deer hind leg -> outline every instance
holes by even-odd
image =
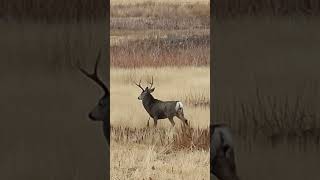
[[[168,118],[173,127],[175,126],[175,121],[174,123],[173,117],[169,117],[171,118]]]
[[[188,126],[189,124],[188,125],[188,121],[184,116],[183,109],[182,108],[177,111],[177,116],[182,122]]]

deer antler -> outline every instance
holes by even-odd
[[[139,82],[139,84],[138,84],[134,82],[136,86],[137,85],[140,89],[141,87],[142,91],[144,91],[143,87],[141,85],[141,79]]]
[[[152,78],[151,82],[148,81],[148,82],[150,85],[149,89],[151,89],[153,85],[153,75]]]
[[[104,90],[106,94],[109,94],[109,90],[108,89],[101,79],[98,76],[98,64],[101,58],[101,49],[100,49],[96,59],[94,70],[94,72],[92,73],[87,72],[87,71],[80,67],[80,65],[78,65],[78,69],[85,75],[89,78],[93,80],[95,82]]]

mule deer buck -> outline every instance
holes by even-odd
[[[110,94],[109,90],[103,82],[98,76],[98,64],[101,58],[101,50],[100,50],[96,59],[96,60],[93,73],[90,73],[78,66],[79,70],[86,76],[92,80],[100,86],[104,92],[104,95],[99,99],[98,103],[91,111],[88,115],[89,118],[94,121],[102,121],[104,135],[107,142],[110,142],[110,137],[108,133],[110,132],[110,125],[108,121],[109,115],[110,114],[109,105]]]
[[[231,134],[228,127],[227,126],[222,124],[217,124],[219,125],[212,125],[211,130],[211,148],[212,148],[210,157],[211,159],[211,165],[210,169],[211,173],[221,180],[239,180],[238,176],[237,175],[235,161],[233,145]]]
[[[154,98],[154,97],[150,94],[154,92],[155,88],[151,87],[153,86],[153,76],[151,82],[149,82],[150,86],[149,88],[148,86],[144,89],[141,85],[141,79],[139,83],[140,84],[135,83],[142,91],[138,99],[143,101],[142,102],[142,103],[145,109],[152,118],[153,118],[154,122],[154,127],[158,126],[157,125],[157,121],[161,119],[165,119],[168,118],[173,127],[175,124],[174,119],[173,121],[174,116],[178,117],[184,124],[188,126],[188,121],[184,116],[183,108],[183,104],[179,101],[162,101]],[[149,121],[148,119],[148,124],[146,125],[149,125]]]

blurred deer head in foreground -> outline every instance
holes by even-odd
[[[88,115],[89,118],[94,121],[102,121],[103,123],[103,128],[104,134],[107,140],[109,140],[109,135],[107,135],[107,129],[109,129],[109,124],[108,120],[110,112],[109,107],[109,100],[110,94],[109,90],[103,82],[98,76],[98,64],[101,58],[101,50],[100,50],[96,59],[96,60],[93,73],[89,73],[85,70],[79,66],[78,67],[81,72],[87,77],[94,81],[104,92],[104,95],[101,97],[96,105],[91,111]]]
[[[211,164],[210,168],[211,173],[221,180],[239,180],[238,176],[237,175],[235,162],[233,146],[231,138],[231,134],[227,127],[223,125],[214,125],[212,129],[211,127],[212,132],[211,141],[212,141],[211,146],[212,150],[211,151],[213,152],[210,157],[211,159]]]
[[[142,90],[138,98],[140,100],[142,100],[142,103],[145,109],[148,113],[154,120],[154,124],[155,128],[157,125],[157,121],[160,119],[164,119],[168,118],[173,127],[175,124],[174,119],[173,121],[174,116],[178,117],[185,125],[188,125],[188,121],[184,116],[183,108],[183,104],[179,101],[162,101],[154,98],[154,97],[150,94],[154,92],[155,88],[153,88],[153,76],[151,82],[149,82],[150,86],[150,87],[143,88],[141,85],[141,81],[140,79],[139,83],[134,83]],[[147,126],[148,124],[149,126],[149,120],[148,122]]]

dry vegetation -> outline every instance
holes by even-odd
[[[113,1],[111,11],[111,73],[111,120],[111,179],[209,179],[209,142],[210,102],[209,37],[209,7],[205,3],[197,1],[193,2],[147,1],[123,1],[119,2]],[[146,82],[154,76],[154,85],[156,89],[153,95],[157,98],[163,100],[179,100],[183,102],[185,114],[190,123],[191,127],[187,128],[182,125],[179,119],[174,118],[176,125],[173,129],[168,119],[159,121],[157,130],[153,128],[153,120],[149,120],[151,127],[147,128],[147,121],[149,117],[142,104],[137,98],[142,91],[132,82],[142,80],[143,86],[147,86]]]
[[[320,25],[318,21],[319,17],[306,18],[302,17],[246,17],[238,18],[221,21],[216,23],[214,34],[216,45],[214,51],[216,61],[214,61],[216,67],[214,72],[214,112],[211,116],[215,122],[224,122],[231,126],[236,138],[236,152],[240,178],[245,179],[320,179],[317,170],[318,153],[320,149],[319,98],[319,52],[315,47],[320,37],[318,32]]]
[[[268,0],[269,1],[263,0],[217,0],[213,1],[215,9],[214,14],[217,18],[230,18],[237,17],[245,15],[246,16],[265,16],[265,15],[278,17],[281,16],[315,16],[319,15],[320,5],[319,1],[315,0]]]
[[[119,4],[112,6],[111,11],[111,50],[111,66],[116,67],[129,68],[147,66],[208,66],[210,61],[209,54],[210,49],[209,46],[210,41],[209,34],[210,23],[209,16],[210,7],[201,3],[183,4],[179,3],[173,4],[167,3],[148,2],[144,3],[138,3],[133,5]]]
[[[112,179],[177,179],[192,179],[196,180],[209,179],[208,166],[209,168],[209,153],[206,151],[180,151],[173,153],[168,154],[160,152],[162,150],[150,145],[131,144],[129,147],[128,144],[116,144],[112,142],[110,148],[114,150],[111,153],[112,164],[111,175]]]
[[[209,60],[209,35],[192,35],[188,37],[182,37],[178,35],[169,35],[157,38],[149,38],[142,41],[140,40],[129,41],[123,43],[119,46],[111,47],[111,65],[116,67],[129,68],[139,67],[146,66],[154,66],[158,67],[165,66],[208,66],[210,61]]]
[[[67,1],[61,0],[4,0],[0,2],[0,18],[13,18],[13,19],[25,22],[28,20],[31,21],[37,21],[43,23],[48,23],[77,22],[87,20],[92,22],[98,20],[96,19],[105,20],[106,18],[106,9],[107,1],[78,0],[69,0]]]
[[[111,2],[110,2],[112,6],[117,5],[133,5],[137,4],[152,3],[159,3],[174,4],[183,4],[187,3],[192,4],[207,4],[210,2],[206,0],[177,0],[179,1],[173,0],[134,0],[130,1],[126,0],[111,0]]]
[[[199,1],[189,2],[176,1],[172,2],[166,1],[147,1],[143,2],[127,3],[129,4],[123,3],[117,4],[118,0],[116,4],[112,3],[113,5],[111,11],[111,17],[114,18],[126,17],[130,18],[139,17],[157,17],[162,19],[169,18],[185,17],[190,19],[202,17],[208,17],[210,14],[210,9],[208,1],[202,1],[204,2]],[[132,1],[127,1],[130,2]],[[163,27],[166,28],[168,27]]]
[[[210,89],[208,85],[210,83],[209,74],[209,68],[205,67],[163,67],[161,68],[150,67],[146,68],[111,68],[111,108],[111,124],[113,127],[111,133],[111,161],[112,165],[111,174],[114,179],[122,179],[126,177],[134,179],[139,176],[147,178],[149,177],[157,179],[171,178],[188,179],[185,172],[195,168],[200,170],[194,173],[189,179],[208,179],[209,175],[208,148],[209,150],[209,134],[208,130],[210,119]],[[176,127],[172,129],[168,119],[159,120],[158,129],[154,129],[152,119],[150,122],[151,127],[146,128],[147,124],[148,116],[143,107],[141,102],[137,98],[141,92],[139,88],[135,86],[133,82],[140,79],[145,82],[151,78],[153,75],[156,89],[153,95],[162,100],[180,100],[184,103],[185,116],[189,121],[192,128],[186,128],[180,127],[181,123],[179,119],[175,118]],[[142,159],[143,155],[138,153],[152,153],[152,159],[148,160],[149,168],[144,169],[145,165],[139,163],[127,165],[124,161],[124,157],[118,156],[118,145],[121,150],[126,146],[130,151],[132,158]],[[193,155],[194,165],[187,165],[186,169],[174,166],[172,172],[163,171],[169,168],[171,171],[172,163],[181,164],[187,164],[190,159],[186,159],[181,156],[183,153]],[[134,169],[135,173],[128,175],[129,172],[123,173],[126,167],[130,169]],[[177,79],[188,79],[188,82],[175,80],[169,77],[177,77]],[[126,166],[118,168],[118,161]],[[150,169],[153,166],[157,167],[157,172]],[[206,161],[200,161],[196,159],[206,159]],[[144,159],[151,157],[145,157]],[[154,149],[149,148],[154,147]]]
[[[156,98],[163,100],[171,100],[175,99],[181,101],[185,104],[186,118],[190,120],[191,126],[204,128],[208,127],[209,123],[210,88],[209,86],[210,80],[209,75],[210,73],[209,68],[205,67],[199,68],[195,67],[181,68],[176,67],[154,68],[148,68],[126,69],[112,68],[111,71],[111,106],[114,107],[111,112],[111,124],[115,126],[120,126],[125,125],[129,127],[145,127],[147,122],[148,117],[141,103],[137,98],[140,95],[141,91],[133,82],[138,82],[141,78],[143,86],[149,85],[145,82],[148,80],[154,75],[154,86],[157,88],[153,94]],[[161,120],[159,126],[170,127],[171,125],[168,120]],[[172,77],[176,77],[176,79],[170,78]],[[188,79],[187,81],[182,79]]]
[[[72,69],[72,64],[80,60],[83,66],[87,65],[92,67],[98,48],[102,46],[105,36],[104,23],[96,21],[76,24],[61,24],[49,25],[36,22],[9,23],[0,23],[0,32],[2,39],[0,43],[1,52],[0,70],[1,78],[3,82],[0,95],[1,116],[0,139],[1,148],[0,153],[0,179],[7,180],[27,179],[40,180],[46,179],[59,180],[72,180],[105,179],[107,172],[107,150],[100,123],[94,123],[88,119],[87,112],[96,104],[101,92],[96,85],[84,78],[79,72]],[[107,71],[101,68],[101,75]],[[105,65],[105,61],[100,64]]]

